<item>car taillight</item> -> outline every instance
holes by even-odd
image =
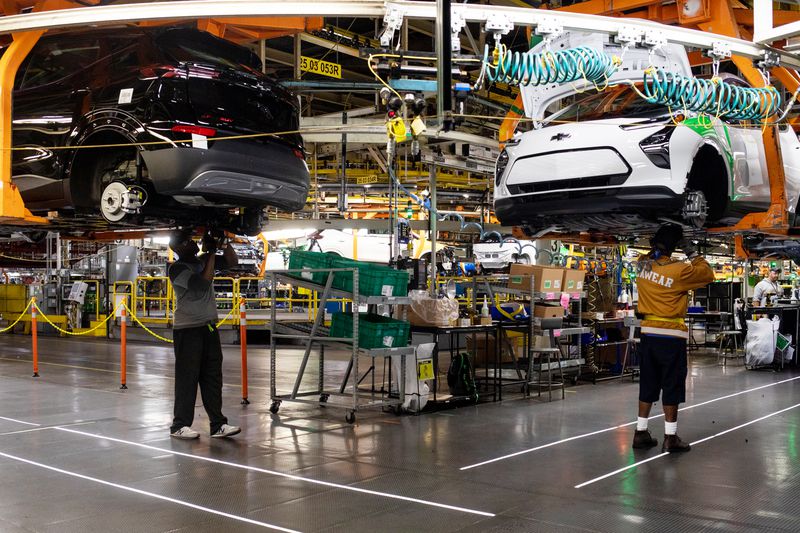
[[[305,155],[302,149],[294,148],[293,151],[294,155],[299,158],[305,160]]]
[[[207,127],[192,125],[176,125],[171,128],[172,132],[180,133],[184,133],[201,135],[207,137],[214,137],[218,131],[216,129]]]
[[[500,154],[496,163],[495,176],[495,184],[499,187],[501,179],[509,160],[509,156],[506,150],[502,150]]]
[[[670,158],[669,145],[670,139],[676,127],[665,127],[639,142],[640,147],[651,162],[659,168],[670,169]]]

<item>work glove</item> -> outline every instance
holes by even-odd
[[[218,248],[217,241],[209,231],[203,235],[202,244],[203,250],[205,253],[214,254]]]
[[[700,255],[698,248],[690,239],[685,239],[680,243],[680,247],[687,257],[687,258],[692,259]]]

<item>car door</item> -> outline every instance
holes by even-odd
[[[28,207],[38,209],[62,207],[67,197],[66,183],[63,179],[68,151],[58,148],[67,145],[77,118],[86,113],[91,105],[90,79],[92,67],[97,60],[99,47],[97,37],[69,35],[43,39],[35,46],[17,73],[13,97],[12,140],[15,149],[12,159],[12,177]]]

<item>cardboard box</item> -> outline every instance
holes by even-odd
[[[534,317],[543,318],[557,318],[565,316],[565,309],[559,305],[558,306],[542,304],[534,304]]]
[[[534,286],[533,291],[540,293],[559,293],[562,291],[563,269],[533,265],[512,264],[510,270],[508,287],[527,291],[531,290],[530,283],[530,276],[534,275]]]
[[[475,336],[471,335],[466,335],[466,341],[467,351],[471,352],[474,356],[474,364],[476,369],[494,365],[496,359],[497,347],[496,338],[494,334],[489,334],[488,339],[489,346],[487,350],[486,341],[486,334],[476,334]],[[501,352],[502,356],[501,363],[513,362],[512,357],[507,348],[502,347]]]
[[[586,272],[582,270],[564,269],[564,274],[562,284],[562,292],[578,293],[583,291]]]

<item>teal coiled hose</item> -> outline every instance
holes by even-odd
[[[648,102],[700,113],[704,113],[726,119],[743,120],[763,120],[781,110],[781,94],[773,87],[752,88],[733,85],[717,78],[707,79],[688,77],[658,69],[651,69],[645,72],[643,79],[642,95]]]
[[[483,61],[488,79],[493,83],[498,82],[513,85],[542,85],[556,83],[566,83],[584,80],[599,85],[606,83],[608,79],[618,68],[618,60],[593,48],[584,46],[551,52],[547,50],[536,54],[531,51],[522,53],[510,51],[505,45],[500,45],[490,60],[489,46],[486,45]]]

